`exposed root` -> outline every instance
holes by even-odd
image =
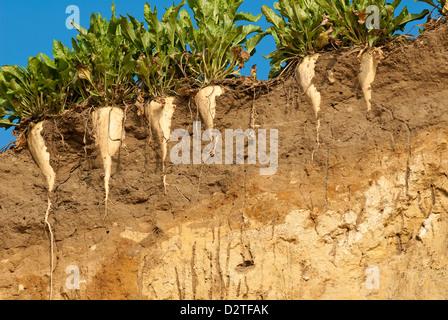
[[[54,242],[54,236],[52,230],[51,225],[48,220],[48,218],[51,207],[52,204],[50,198],[50,194],[48,197],[48,206],[45,215],[44,223],[46,224],[50,234],[50,289],[49,300],[52,300],[53,288],[53,280],[54,260],[54,250],[53,246]]]
[[[311,56],[306,56],[298,67],[297,69],[300,80],[300,82],[302,89],[308,96],[311,100],[316,119],[318,118],[318,114],[320,110],[321,100],[321,96],[319,92],[315,86],[312,82],[315,75],[315,65],[320,55],[316,54]]]
[[[108,216],[107,217],[108,211],[108,205],[109,201],[112,205],[115,205],[115,203],[114,203],[108,198],[104,200],[105,210],[105,212],[103,216],[103,220],[105,220]]]
[[[54,171],[50,164],[50,155],[47,151],[46,145],[41,133],[43,129],[43,122],[40,122],[34,126],[31,131],[28,138],[28,146],[33,157],[39,167],[46,178],[49,192],[53,191],[56,176]]]
[[[62,145],[66,151],[67,149],[67,147],[66,146],[64,137],[58,128],[56,119],[52,119],[54,120],[54,124],[56,131],[60,136],[61,138]]]
[[[214,86],[208,86],[201,89],[196,95],[195,100],[198,110],[205,124],[206,129],[213,129],[214,125],[213,123],[216,113],[216,97],[217,97],[224,93],[224,89],[220,86],[216,85]]]
[[[166,177],[165,169],[163,165],[163,176],[162,180],[163,180],[164,193],[166,196],[167,192],[167,188]]]
[[[358,78],[364,95],[364,99],[367,107],[367,111],[371,111],[372,90],[371,85],[375,79],[376,73],[377,68],[380,62],[383,58],[383,54],[381,48],[373,48],[362,52],[361,57],[362,57],[360,71]]]
[[[174,97],[165,97],[163,104],[153,99],[146,107],[146,116],[150,123],[152,129],[156,134],[158,138],[162,151],[162,165],[164,194],[167,194],[166,171],[165,162],[167,154],[167,145],[170,138],[171,132],[171,122],[176,106],[174,103]]]
[[[43,129],[43,121],[37,124],[32,128],[27,140],[28,147],[35,161],[46,178],[47,182],[48,192],[48,206],[45,215],[44,222],[48,228],[50,235],[50,251],[50,294],[49,299],[52,300],[53,286],[54,253],[53,243],[54,245],[54,238],[52,229],[50,224],[48,220],[49,213],[51,208],[51,204],[50,197],[54,188],[55,180],[56,176],[54,171],[50,164],[50,155],[47,151],[46,145],[41,133]]]
[[[320,128],[321,122],[320,124],[320,119],[317,119],[316,132],[316,140],[317,148],[319,148],[320,144]]]
[[[296,70],[299,78],[298,80],[303,91],[310,98],[315,116],[316,122],[316,147],[313,151],[311,157],[311,165],[314,160],[314,153],[319,149],[320,145],[320,123],[319,114],[321,103],[321,95],[320,93],[312,82],[315,75],[315,66],[319,56],[318,54],[314,54],[316,55],[306,56],[303,60],[298,66]]]
[[[119,149],[123,137],[122,134],[124,113],[121,108],[113,107],[104,107],[93,111],[92,114],[93,125],[95,129],[95,134],[96,142],[99,147],[103,162],[104,169],[105,203],[105,217],[107,216],[108,208],[109,183],[111,174],[112,158]],[[118,136],[118,138],[114,137]]]
[[[176,184],[166,184],[167,186],[171,186],[175,187],[175,188],[178,192],[186,201],[190,203],[191,201],[190,199],[183,194],[177,186]]]
[[[216,97],[217,97],[224,93],[224,88],[218,85],[210,85],[199,90],[195,97],[195,101],[197,109],[201,116],[205,124],[205,129],[214,129],[214,120],[216,113]],[[215,152],[215,147],[211,151],[211,155],[214,156]],[[212,136],[211,141],[212,143],[214,139]]]

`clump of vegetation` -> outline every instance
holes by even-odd
[[[137,64],[136,69],[137,83],[144,86],[142,91],[146,98],[152,99],[174,94],[179,85],[179,80],[182,75],[180,71],[179,62],[181,55],[186,49],[186,31],[179,22],[179,10],[186,2],[184,0],[178,5],[167,8],[160,22],[157,16],[157,8],[152,9],[148,3],[145,4],[144,11],[145,20],[148,24],[148,28],[131,16],[127,19],[121,19],[121,25],[124,37],[128,43],[136,49],[137,55]]]
[[[61,76],[57,69],[58,67],[54,60],[44,54],[40,54],[29,58],[27,67],[5,65],[0,68],[0,127],[9,128],[18,125],[21,119],[37,119],[47,114],[56,114],[60,113],[64,110],[68,95],[68,90],[69,78]]]
[[[240,75],[239,71],[243,68],[245,63],[255,52],[255,47],[265,35],[261,27],[250,24],[236,25],[239,21],[254,23],[260,19],[262,15],[254,16],[250,13],[237,12],[244,0],[188,0],[188,5],[192,10],[197,27],[195,28],[189,14],[186,10],[182,10],[179,21],[180,25],[185,26],[187,31],[186,40],[191,51],[187,56],[186,75],[193,78],[200,84],[207,85],[214,80],[219,80]]]
[[[319,146],[319,135],[320,121],[318,117],[322,97],[312,82],[314,75],[315,64],[319,56],[318,53],[331,44],[335,45],[331,36],[334,29],[326,15],[324,9],[313,0],[281,0],[273,4],[278,13],[265,5],[261,9],[268,22],[273,25],[265,31],[274,37],[276,43],[277,49],[265,58],[271,59],[272,67],[269,74],[270,78],[279,76],[287,70],[295,70],[298,82],[311,101],[316,119],[316,141]]]
[[[255,48],[265,35],[261,27],[251,24],[261,19],[261,14],[256,16],[249,13],[237,12],[244,0],[188,0],[188,4],[192,11],[197,27],[194,26],[190,16],[186,10],[181,11],[180,24],[187,27],[186,40],[191,51],[185,53],[185,64],[184,72],[186,77],[193,79],[194,84],[201,87],[195,98],[195,102],[207,129],[213,129],[216,109],[216,98],[224,92],[224,88],[220,84],[211,85],[214,81],[241,76],[239,72],[255,52]],[[244,22],[245,24],[236,25],[240,22]]]
[[[402,10],[396,17],[395,13],[402,0],[395,0],[391,3],[386,3],[386,0],[316,0],[322,7],[328,15],[329,20],[334,24],[335,29],[333,33],[333,37],[337,37],[341,39],[341,46],[361,45],[365,47],[360,50],[361,64],[359,76],[358,76],[364,96],[367,110],[371,110],[371,98],[372,94],[371,85],[375,78],[377,67],[383,57],[381,49],[377,47],[399,36],[397,31],[404,31],[406,24],[412,21],[421,19],[429,13],[427,9],[420,13],[416,14],[409,13],[406,6]]]
[[[92,14],[89,29],[74,25],[80,33],[71,41],[74,49],[70,50],[58,41],[54,41],[52,59],[42,54],[30,58],[27,67],[3,66],[0,72],[0,127],[16,127],[22,119],[38,120],[48,114],[57,114],[74,106],[96,106],[119,105],[141,98],[153,99],[172,95],[186,82],[198,87],[206,87],[214,81],[238,76],[245,63],[255,52],[256,46],[267,33],[274,37],[277,49],[267,57],[271,62],[270,78],[277,77],[289,63],[332,47],[350,46],[358,44],[374,47],[395,38],[408,22],[425,17],[429,10],[416,14],[409,13],[406,7],[395,17],[395,12],[402,0],[395,0],[391,3],[381,0],[281,0],[274,4],[274,10],[264,4],[261,11],[272,25],[264,33],[261,27],[251,24],[258,21],[261,17],[237,11],[244,0],[188,0],[188,6],[192,9],[195,25],[187,10],[180,8],[186,4],[185,0],[178,5],[169,7],[160,22],[157,18],[157,12],[146,2],[144,10],[147,27],[131,16],[125,17],[115,15],[115,6],[111,5],[113,14],[109,22],[99,14]],[[446,15],[448,9],[447,0],[416,0],[430,4]],[[367,22],[373,6],[379,10],[378,28],[369,28]]]
[[[73,52],[69,54],[71,61],[76,67],[78,71],[77,78],[74,84],[73,88],[80,96],[77,102],[88,101],[90,105],[97,106],[122,105],[124,101],[132,100],[135,94],[135,81],[134,81],[136,62],[134,58],[136,51],[134,47],[127,44],[121,30],[121,22],[122,18],[117,18],[115,14],[115,7],[113,4],[112,9],[112,16],[109,22],[99,14],[92,14],[89,29],[87,30],[73,23],[74,26],[80,33],[72,40]],[[58,55],[58,58],[64,58]]]
[[[264,4],[262,11],[268,22],[273,25],[265,31],[274,37],[277,49],[267,57],[273,66],[270,73],[269,78],[278,76],[285,67],[308,55],[319,52],[328,47],[349,47],[355,45],[363,45],[367,47],[374,47],[385,43],[399,36],[397,31],[403,31],[407,23],[424,18],[430,12],[427,10],[417,14],[410,14],[405,6],[399,14],[395,16],[395,12],[402,0],[395,0],[391,3],[386,3],[386,0],[281,0],[273,4],[278,13]],[[374,13],[379,13],[375,20]]]
[[[317,3],[324,9],[335,28],[333,35],[341,37],[342,45],[363,44],[372,47],[379,44],[383,44],[387,41],[391,40],[398,36],[395,32],[404,31],[406,24],[412,21],[422,19],[430,12],[426,9],[422,13],[414,14],[409,13],[406,5],[396,17],[395,13],[402,0],[395,0],[391,3],[386,3],[386,0],[316,0]],[[373,21],[373,17],[369,17],[377,12],[379,20]],[[367,23],[369,20],[377,23],[377,28]]]
[[[123,19],[121,23],[124,36],[129,43],[136,48],[139,55],[137,59],[137,69],[136,73],[138,85],[142,86],[139,93],[139,100],[149,99],[149,103],[145,103],[144,110],[140,112],[145,114],[156,137],[161,147],[162,157],[163,179],[166,193],[165,161],[167,154],[167,143],[170,137],[171,129],[171,120],[176,107],[174,93],[180,84],[180,80],[183,76],[180,65],[180,61],[187,48],[187,30],[181,23],[182,19],[179,19],[179,10],[187,3],[183,0],[179,5],[168,8],[159,22],[157,15],[157,8],[152,9],[147,2],[144,9],[145,20],[148,25],[148,30],[133,17],[129,15],[129,20]]]
[[[72,40],[73,50],[70,50],[59,41],[54,41],[53,52],[54,60],[43,54],[29,58],[27,67],[15,66],[2,66],[0,73],[0,127],[8,128],[19,125],[20,121],[24,119],[37,120],[49,114],[58,114],[75,105],[91,106],[120,105],[134,97],[136,85],[134,79],[136,62],[134,58],[136,49],[127,45],[121,33],[120,20],[115,15],[115,7],[112,6],[113,14],[110,22],[98,15],[92,14],[90,28],[87,30],[79,26],[74,26],[80,33]]]
[[[272,66],[269,77],[274,78],[280,74],[285,64],[296,61],[300,58],[317,53],[330,44],[330,36],[334,29],[332,25],[328,20],[322,7],[313,0],[282,0],[274,3],[274,7],[280,14],[277,13],[266,5],[263,5],[262,11],[268,22],[273,25],[265,31],[274,37],[277,48],[270,55],[266,56]]]

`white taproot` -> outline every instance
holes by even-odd
[[[196,105],[203,120],[205,125],[206,129],[214,129],[214,120],[216,113],[216,98],[224,93],[224,89],[220,86],[216,85],[214,86],[208,86],[201,89],[199,91],[196,95],[195,100]]]
[[[104,172],[105,198],[106,207],[107,209],[107,204],[109,192],[109,182],[111,174],[112,158],[120,148],[123,130],[123,121],[124,113],[122,109],[117,107],[105,107],[94,110],[92,113],[92,118],[95,135],[95,139],[96,143],[99,147],[101,156],[103,161]]]

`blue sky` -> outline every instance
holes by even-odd
[[[66,21],[70,14],[65,12],[68,5],[76,5],[80,11],[80,25],[88,29],[91,12],[99,13],[109,18],[111,14],[110,8],[113,0],[22,0],[18,1],[8,0],[0,0],[0,65],[19,65],[26,66],[28,58],[42,52],[51,57],[53,39],[59,40],[71,48],[71,38],[76,36],[76,30],[70,30],[66,28]],[[257,52],[246,65],[243,75],[248,75],[253,64],[257,64],[259,79],[266,79],[270,68],[269,63],[263,56],[268,54],[276,48],[272,37],[268,36],[263,39],[257,48]],[[129,14],[144,22],[143,11],[145,0],[115,0],[117,15],[129,13]],[[245,0],[239,11],[249,12],[255,15],[261,13],[261,6],[265,4],[272,7],[275,0]],[[415,13],[431,7],[423,3],[416,3],[412,0],[403,0],[399,9],[407,5],[410,12]],[[152,0],[146,0],[152,7],[156,6],[162,16],[165,7],[171,6],[172,1]],[[11,129],[6,131],[0,128],[0,148],[8,143],[12,138]],[[258,24],[264,29],[270,26],[262,16]],[[408,24],[407,31],[414,25],[422,22]],[[413,28],[412,34],[418,34],[418,28]]]

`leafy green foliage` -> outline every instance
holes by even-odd
[[[191,53],[184,52],[182,63],[185,75],[193,78],[197,82],[207,85],[213,80],[217,80],[235,76],[239,76],[239,70],[244,67],[244,63],[255,53],[255,47],[265,35],[261,27],[250,24],[236,26],[236,22],[240,21],[249,22],[257,22],[262,15],[254,16],[249,13],[236,12],[244,0],[188,0],[188,5],[192,10],[197,27],[194,26],[190,16],[185,9],[180,12],[179,25],[181,29],[185,28],[186,34],[178,32],[180,38],[187,43]]]
[[[54,60],[43,54],[30,58],[26,68],[18,66],[3,66],[0,71],[0,127],[7,127],[16,126],[22,118],[37,119],[46,114],[55,114],[60,113],[70,104],[77,102],[86,101],[100,105],[120,104],[124,101],[133,98],[135,85],[134,79],[136,63],[133,57],[136,53],[132,46],[127,46],[121,32],[121,22],[115,15],[115,9],[112,5],[113,16],[109,22],[99,15],[92,14],[90,28],[87,30],[75,24],[76,29],[80,32],[72,42],[74,50],[70,50],[59,41],[54,41],[53,46]]]
[[[67,93],[68,78],[61,78],[57,70],[57,63],[44,54],[40,54],[35,57],[30,57],[26,68],[18,66],[3,66],[0,71],[0,127],[8,128],[16,125],[21,118],[38,118],[46,114],[54,114],[61,113],[64,109]]]
[[[73,24],[79,32],[75,39],[72,39],[73,50],[72,61],[78,70],[75,86],[75,90],[80,94],[83,100],[89,99],[94,102],[100,105],[121,104],[125,101],[131,99],[134,95],[135,80],[134,80],[136,63],[134,47],[127,45],[121,31],[121,18],[117,18],[115,14],[115,7],[112,6],[113,15],[109,22],[99,14],[92,14],[89,30],[87,30],[77,25]]]
[[[414,2],[423,2],[428,4],[438,9],[440,15],[441,14],[442,14],[446,16],[448,15],[448,4],[447,0],[414,0]]]
[[[425,10],[418,14],[410,14],[405,6],[399,15],[394,16],[396,10],[402,0],[395,0],[391,3],[386,3],[386,0],[280,0],[274,3],[274,7],[280,14],[265,5],[261,9],[268,22],[273,25],[265,31],[274,37],[277,49],[265,58],[271,59],[272,68],[268,77],[272,78],[279,75],[285,64],[295,61],[299,58],[320,51],[331,43],[335,46],[350,46],[354,44],[362,44],[373,46],[383,43],[396,37],[396,31],[403,31],[407,23],[425,17],[429,11]],[[378,9],[379,19],[375,22],[379,23],[379,28],[368,27],[367,23],[374,12],[374,7]],[[427,2],[432,0],[420,0]],[[445,0],[433,0],[436,1],[447,1]]]
[[[267,20],[272,26],[265,31],[274,37],[277,49],[265,58],[272,60],[270,63],[273,66],[269,74],[270,78],[278,76],[281,71],[284,64],[305,56],[317,52],[329,44],[329,34],[333,30],[331,24],[328,23],[322,7],[317,4],[314,0],[282,0],[274,3],[274,7],[280,14],[280,15],[266,5],[263,5],[262,12],[265,16]]]
[[[168,8],[160,22],[157,17],[157,9],[152,10],[151,6],[145,2],[144,15],[149,29],[144,28],[143,23],[138,22],[134,17],[129,16],[129,20],[125,19],[121,20],[122,31],[125,39],[131,46],[135,47],[138,54],[136,65],[138,82],[144,84],[147,91],[152,98],[165,95],[174,91],[178,83],[180,77],[179,58],[186,49],[186,30],[179,24],[178,19],[180,8],[187,3],[183,0],[179,5]]]
[[[373,46],[394,38],[396,31],[403,30],[407,23],[426,16],[428,9],[419,14],[410,14],[405,7],[399,15],[394,18],[394,13],[402,0],[395,0],[390,4],[383,0],[281,0],[273,5],[278,13],[266,6],[261,10],[272,26],[264,33],[261,27],[250,24],[258,21],[262,15],[255,16],[249,13],[237,12],[244,0],[188,0],[196,25],[187,10],[181,9],[187,2],[182,0],[180,4],[168,7],[160,22],[157,17],[157,9],[145,3],[144,14],[147,27],[132,16],[118,18],[112,4],[112,16],[109,21],[98,14],[92,14],[89,29],[73,24],[80,33],[72,40],[73,50],[69,49],[58,40],[53,43],[53,59],[43,54],[29,58],[27,67],[13,66],[3,66],[0,70],[0,127],[13,127],[24,118],[35,120],[47,114],[56,114],[76,104],[101,106],[119,104],[134,99],[143,92],[146,97],[152,98],[173,93],[184,80],[191,80],[197,85],[207,85],[212,81],[238,76],[245,63],[255,52],[255,47],[266,34],[272,34],[278,49],[266,57],[271,59],[272,70],[269,77],[277,76],[281,71],[283,65],[306,55],[320,51],[330,44],[339,45],[367,44]],[[380,29],[368,29],[366,25],[369,5],[376,5],[380,11]],[[446,14],[448,0],[415,0],[430,4]]]
[[[392,39],[398,35],[394,34],[398,31],[403,31],[407,23],[424,18],[430,12],[425,9],[422,13],[416,14],[409,13],[406,6],[403,9],[400,14],[394,17],[395,11],[400,4],[402,0],[395,0],[391,3],[386,3],[386,0],[315,0],[325,11],[336,28],[332,37],[341,37],[344,44],[366,44],[373,46]],[[369,29],[366,24],[366,20],[370,14],[368,7],[374,5],[378,7],[380,16],[379,21],[380,29],[371,28]]]

